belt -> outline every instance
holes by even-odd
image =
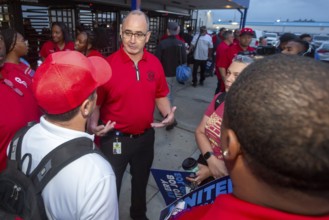
[[[142,136],[149,130],[147,129],[145,130],[143,131],[145,132],[138,134],[134,134],[124,133],[120,131],[116,130],[113,130],[108,133],[109,136],[117,136],[122,137],[137,138]]]

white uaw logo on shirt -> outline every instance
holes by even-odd
[[[22,78],[16,77],[15,76],[15,81],[18,83],[24,85],[27,89],[27,83],[23,80],[20,79]]]

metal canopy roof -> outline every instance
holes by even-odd
[[[173,9],[186,11],[193,10],[205,10],[228,9],[243,9],[249,7],[249,0],[57,0],[56,3],[82,2],[95,3],[101,3],[107,5],[116,5],[126,7],[130,7],[133,1],[141,1],[141,9],[152,10],[168,10]],[[46,2],[56,2],[49,0],[18,0],[24,3],[25,2],[31,3]],[[6,2],[10,0],[0,0],[0,2]]]
[[[141,9],[148,10],[160,11],[164,11],[176,13],[184,15],[190,15],[192,10],[201,10],[232,9],[243,9],[249,7],[249,0],[141,0]],[[130,8],[132,0],[74,0],[72,1],[79,2],[99,3],[107,5],[115,5]]]
[[[141,0],[142,8],[144,3],[155,3],[161,5],[180,8],[184,9],[193,10],[200,10],[205,9],[209,10],[222,9],[235,9],[239,8],[241,9],[245,8],[249,6],[249,0],[237,0],[239,1],[233,0]]]

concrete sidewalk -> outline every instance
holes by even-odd
[[[186,85],[180,85],[177,91],[177,95],[174,103],[177,107],[175,114],[178,126],[170,131],[166,131],[164,128],[156,129],[155,148],[155,154],[152,167],[160,169],[177,170],[181,170],[182,161],[186,158],[191,156],[195,158],[200,154],[196,144],[194,134],[195,129],[200,122],[206,109],[213,97],[217,82],[216,76],[212,77],[207,77],[204,82],[204,86],[198,86],[195,88],[191,86],[191,82],[187,82]],[[150,220],[158,220],[162,209],[166,207],[165,203],[151,173],[148,183],[147,194],[147,215]],[[128,167],[123,178],[119,203],[120,220],[130,220],[129,209],[130,211],[131,178]],[[161,120],[158,111],[156,110],[154,114],[155,120]]]

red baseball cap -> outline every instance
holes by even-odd
[[[50,54],[45,60],[40,67],[38,67],[33,78],[32,89],[39,106],[48,114],[61,114],[72,110],[82,104],[97,88],[107,82],[112,77],[112,71],[108,62],[103,58],[95,56],[89,57],[88,58],[81,53],[76,51],[63,51]]]
[[[241,28],[240,35],[241,36],[246,34],[251,35],[252,35],[253,37],[254,33],[253,29],[249,28],[243,28],[242,30]]]

